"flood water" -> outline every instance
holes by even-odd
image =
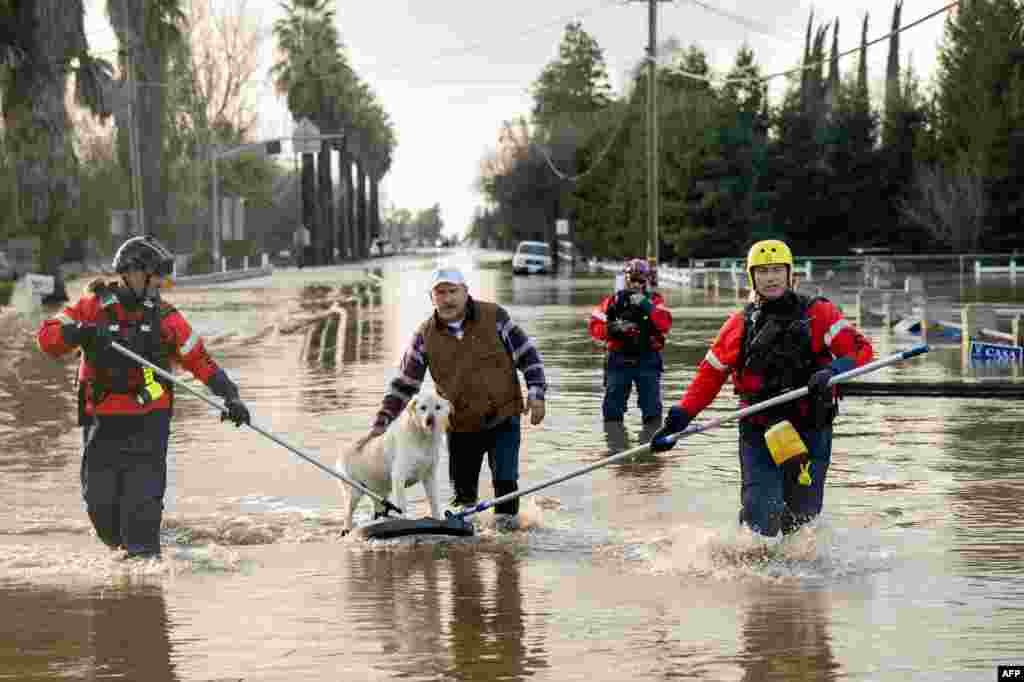
[[[1024,663],[1024,405],[1017,401],[943,398],[846,398],[839,418],[823,516],[763,559],[752,559],[755,540],[737,528],[739,477],[735,426],[729,425],[688,438],[667,455],[615,463],[523,498],[524,531],[497,533],[489,510],[472,538],[423,537],[371,542],[341,535],[342,509],[337,481],[255,431],[224,426],[207,405],[179,390],[172,436],[162,562],[124,563],[93,537],[78,489],[80,433],[74,422],[73,362],[57,363],[35,350],[33,336],[42,312],[0,312],[0,680],[663,680],[989,680],[999,664]],[[376,261],[383,287],[379,301],[360,306],[343,326],[336,351],[315,353],[295,322],[310,312],[299,304],[306,284],[334,287],[363,278],[362,267],[283,270],[269,278],[207,288],[177,288],[168,296],[206,337],[213,355],[238,382],[256,423],[332,467],[341,446],[366,433],[414,326],[430,313],[426,280],[438,259],[464,267],[474,296],[503,304],[534,339],[544,360],[550,387],[545,423],[524,428],[520,487],[580,468],[639,441],[640,413],[631,405],[623,433],[606,430],[601,421],[602,357],[585,332],[589,311],[612,286],[611,275],[513,277],[496,255],[462,250]],[[663,290],[676,319],[666,354],[665,402],[677,399],[735,301],[677,289]],[[870,375],[872,381],[978,380],[962,367],[959,346],[940,344],[924,357]],[[868,326],[879,357],[919,343]],[[737,408],[729,389],[700,418],[724,416]],[[410,490],[413,515],[427,515],[427,503],[419,488]],[[364,501],[356,521],[369,520],[369,501]],[[491,493],[485,466],[480,493]]]

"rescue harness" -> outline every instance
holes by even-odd
[[[135,297],[120,286],[99,285],[94,292],[100,303],[99,324],[106,324],[117,342],[165,371],[170,373],[170,349],[161,341],[161,321],[175,309],[155,298],[147,298],[138,303],[143,309],[142,317],[136,320],[123,320],[117,310],[117,306],[127,307],[123,299]],[[140,368],[138,364],[120,353],[109,351],[99,355],[86,351],[86,359],[96,374],[78,386],[79,420],[82,425],[88,424],[89,418],[85,413],[86,402],[90,397],[95,408],[113,394],[133,394],[138,405],[145,405],[160,398],[166,390],[173,397],[173,384],[156,375],[151,368]]]
[[[748,404],[756,404],[786,392],[806,385],[814,372],[827,364],[833,358],[827,349],[816,353],[812,347],[810,309],[816,302],[828,300],[823,297],[810,297],[789,291],[783,300],[748,304],[743,310],[744,328],[736,375],[748,370],[762,379],[759,390],[738,392],[740,398]],[[820,426],[831,422],[836,412],[834,401],[825,414],[811,414],[808,421]],[[793,413],[793,405],[767,415],[769,423],[783,417],[783,412]]]

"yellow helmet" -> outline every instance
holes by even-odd
[[[753,267],[783,264],[788,266],[791,279],[794,266],[792,252],[787,245],[781,240],[770,239],[757,242],[750,248],[747,259],[747,271],[751,288],[753,288]]]

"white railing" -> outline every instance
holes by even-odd
[[[720,275],[729,275],[725,280],[733,289],[738,290],[747,287],[747,275],[744,262],[734,259],[701,259],[692,261],[692,266],[679,268],[660,264],[657,269],[658,283],[665,282],[681,287],[722,286],[722,279]],[[592,259],[588,263],[589,267],[603,271],[619,273],[623,268],[623,261],[618,260],[614,261]],[[809,282],[813,280],[813,266],[811,261],[796,262],[795,266],[796,272],[801,275],[802,281]]]
[[[1008,266],[984,266],[979,259],[974,262],[975,284],[980,284],[984,275],[998,275],[1009,274],[1010,283],[1016,282],[1018,268],[1016,265],[1016,260],[1010,259]]]
[[[261,255],[260,266],[250,266],[250,256],[242,257],[242,268],[228,269],[228,259],[222,256],[220,259],[219,268],[208,273],[193,275],[178,275],[178,259],[174,260],[173,277],[176,284],[183,285],[191,283],[198,284],[232,281],[238,279],[244,279],[268,275],[273,272],[273,267],[270,261],[270,255],[264,251]]]

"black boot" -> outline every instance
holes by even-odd
[[[124,545],[120,525],[120,508],[116,505],[89,505],[87,511],[90,519],[99,539],[112,550],[122,549]]]

